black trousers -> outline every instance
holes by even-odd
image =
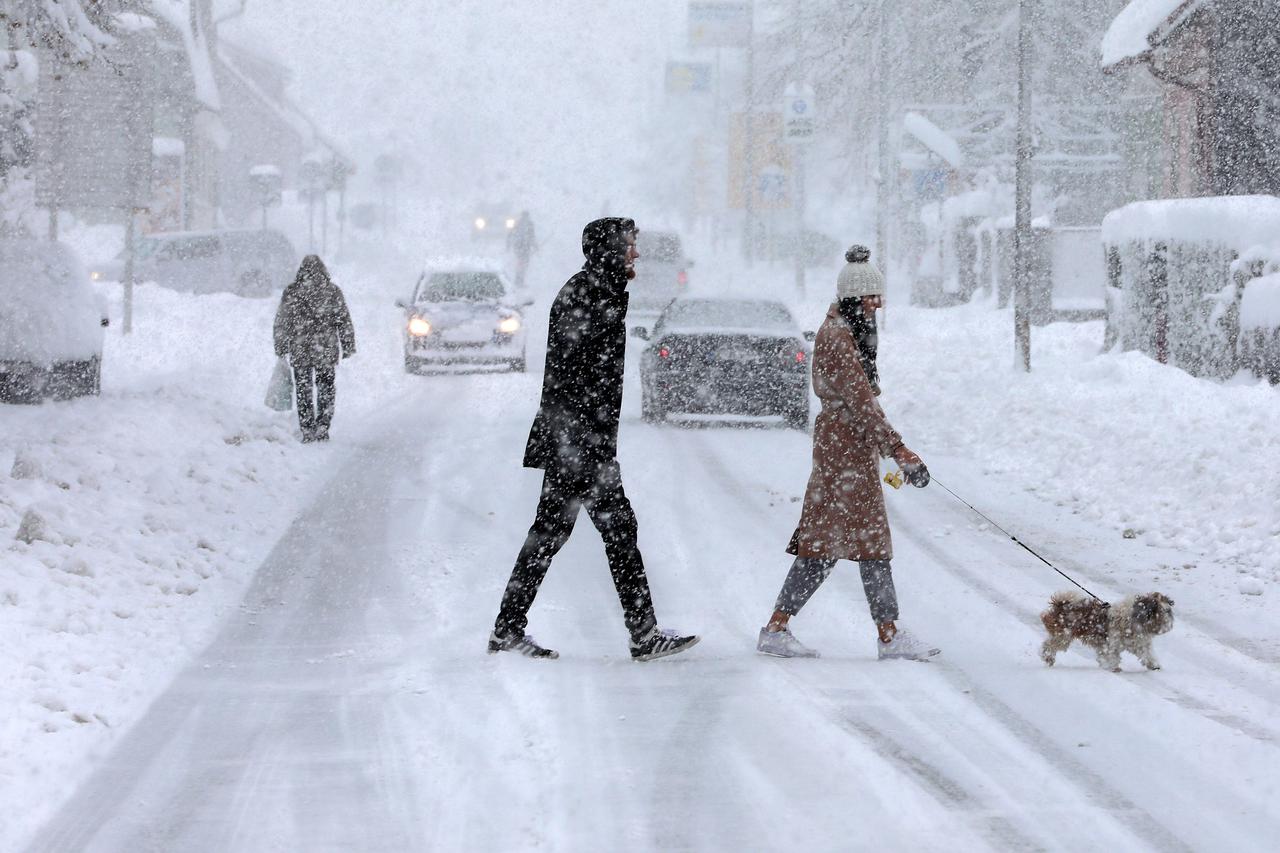
[[[527,625],[527,615],[553,558],[566,542],[574,527],[580,507],[584,508],[602,537],[609,568],[623,610],[625,624],[633,640],[640,641],[653,629],[656,623],[649,585],[637,543],[637,520],[623,489],[618,462],[611,461],[584,475],[550,468],[546,471],[535,519],[517,559],[503,597],[494,629],[501,635],[523,635]]]
[[[319,365],[294,365],[293,368],[299,425],[304,435],[314,434],[318,431],[327,432],[333,417],[336,395],[336,367],[330,363]]]

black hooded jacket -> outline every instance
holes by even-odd
[[[627,310],[626,235],[635,231],[633,220],[610,217],[589,223],[583,233],[584,268],[565,283],[551,306],[544,377],[540,407],[531,429],[524,457],[526,467],[586,473],[615,458],[623,384]]]
[[[274,323],[274,345],[277,356],[289,355],[291,363],[297,366],[321,366],[332,365],[355,352],[354,326],[341,290],[333,283],[323,262],[316,255],[308,255],[303,261],[293,282],[285,288]]]

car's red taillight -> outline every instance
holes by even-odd
[[[806,353],[802,350],[795,353],[795,361],[798,363],[804,363],[806,358]]]
[[[665,359],[670,357],[670,351],[668,347],[664,346],[658,349],[658,353],[659,357]]]
[[[677,275],[677,281],[678,285],[683,286],[687,285],[688,281],[688,275],[686,270],[680,270]]]

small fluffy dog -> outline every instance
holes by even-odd
[[[1121,652],[1126,650],[1137,656],[1147,669],[1154,670],[1161,668],[1152,651],[1152,637],[1171,631],[1173,625],[1172,600],[1158,592],[1128,597],[1111,605],[1073,592],[1058,592],[1051,597],[1049,608],[1040,615],[1049,636],[1042,645],[1040,656],[1048,666],[1053,666],[1057,653],[1067,649],[1075,639],[1094,649],[1100,666],[1119,673]]]

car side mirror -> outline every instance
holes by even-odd
[[[103,316],[100,321],[100,325],[105,328],[109,326],[109,318]]]
[[[691,259],[686,259],[684,266],[687,268],[693,268],[695,265],[695,261]]]
[[[637,326],[632,328],[631,333],[632,337],[647,341],[650,339],[650,334],[648,329],[642,326]]]
[[[519,303],[521,307],[529,307],[533,305],[535,300],[531,297],[527,297]]]
[[[402,299],[397,298],[395,301],[395,306],[399,308],[407,310],[410,306]]]
[[[807,341],[811,342],[816,340],[816,331],[803,331],[803,338]]]

